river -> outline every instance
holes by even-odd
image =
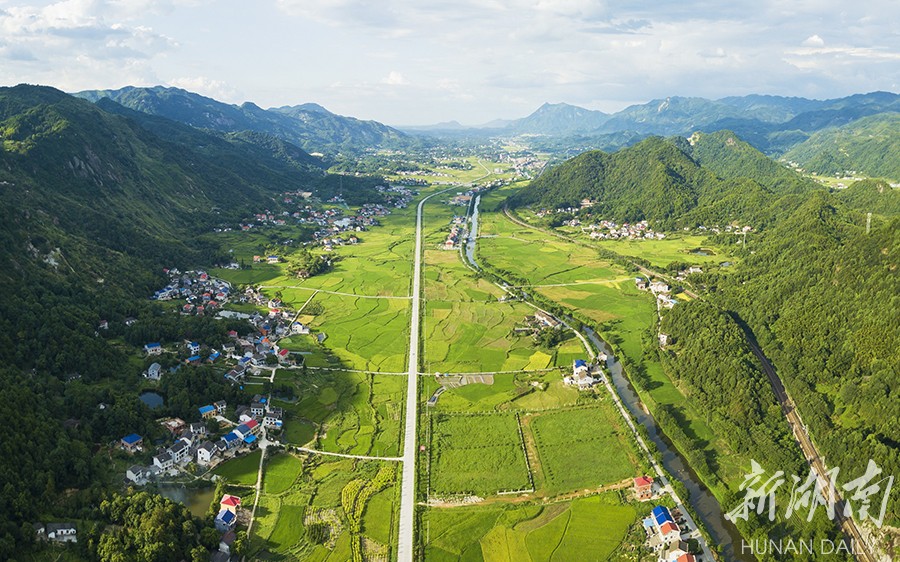
[[[471,222],[467,238],[465,250],[466,257],[470,264],[477,270],[481,269],[477,263],[475,257],[475,253],[477,237],[479,212],[478,208],[480,203],[481,195],[477,195],[472,206],[472,210],[470,218]]]
[[[615,358],[607,344],[603,341],[589,327],[583,327],[584,333],[597,348],[608,356],[607,367],[616,390],[632,417],[646,429],[650,439],[661,453],[663,466],[671,475],[685,486],[689,495],[688,502],[700,518],[715,544],[719,545],[724,561],[738,560],[746,562],[753,562],[755,558],[737,554],[734,544],[741,544],[742,538],[734,524],[726,520],[719,502],[700,481],[698,476],[687,465],[678,453],[665,441],[652,416],[645,411],[638,395],[624,374],[621,363]]]

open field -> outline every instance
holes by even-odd
[[[274,560],[319,560],[344,561],[354,557],[353,551],[366,542],[389,556],[395,548],[396,523],[395,498],[397,494],[395,464],[372,461],[333,460],[320,457],[296,456],[284,453],[274,457],[267,467],[274,465],[278,475],[273,481],[283,482],[290,481],[289,485],[276,491],[268,485],[269,478],[266,474],[266,488],[260,499],[252,541],[259,557]]]
[[[530,334],[514,334],[514,328],[522,325],[525,317],[534,314],[534,309],[520,302],[499,302],[499,298],[506,294],[503,290],[476,274],[462,262],[459,251],[435,249],[446,239],[451,217],[465,213],[463,208],[438,205],[428,210],[427,219],[424,282],[426,299],[423,330],[425,345],[424,371],[461,373],[543,369],[552,366],[570,364],[582,347],[574,337],[550,349],[537,346]]]
[[[322,311],[307,322],[311,330],[311,335],[296,335],[280,340],[278,344],[293,351],[308,351],[307,364],[315,366],[327,366],[329,356],[339,360],[341,366],[353,369],[389,372],[403,371],[408,343],[409,316],[411,305],[407,299],[373,299],[318,293],[312,301],[320,306]],[[321,345],[315,340],[318,333],[326,334],[325,340]],[[306,294],[299,306],[309,298],[310,294]]]
[[[579,391],[563,383],[563,376],[568,370],[562,371],[554,369],[546,372],[524,372],[493,375],[493,384],[484,384],[478,383],[447,389],[440,397],[434,408],[434,412],[477,412],[542,410],[577,405],[579,398]],[[434,378],[429,377],[422,380],[423,392],[429,397],[441,384]]]
[[[213,474],[226,478],[230,484],[253,486],[257,482],[261,451],[257,450],[247,455],[226,462],[220,465],[213,470]]]
[[[406,377],[390,375],[370,375],[358,373],[318,371],[309,370],[305,375],[300,371],[290,371],[293,377],[278,377],[278,383],[288,382],[294,385],[297,400],[293,402],[273,399],[274,405],[284,408],[286,414],[284,442],[298,446],[307,446],[331,452],[379,456],[398,456],[400,449],[400,435]],[[301,430],[293,434],[291,427],[300,425]]]
[[[587,562],[607,560],[622,544],[629,528],[638,518],[638,511],[634,506],[620,503],[614,493],[543,506],[528,505],[512,506],[482,506],[430,509],[424,517],[431,539],[425,543],[425,560],[439,562],[478,560],[505,562],[533,562],[582,560]]]
[[[506,490],[517,490],[531,487],[516,417],[508,414],[474,415],[455,415],[436,414],[430,417],[431,428],[430,461],[431,469],[430,486],[432,494],[437,496],[467,494],[487,495]]]
[[[640,463],[619,415],[609,398],[604,398],[591,407],[543,413],[531,416],[526,423],[534,436],[548,492],[553,493],[564,492],[607,485],[632,477],[641,471]]]

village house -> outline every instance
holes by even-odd
[[[131,453],[138,452],[142,450],[143,441],[142,437],[134,433],[132,433],[124,437],[120,440],[121,446],[125,451]]]
[[[160,343],[156,342],[152,343],[147,343],[144,347],[144,351],[149,355],[160,355],[163,349]]]
[[[63,523],[49,523],[46,525],[44,534],[48,540],[58,543],[77,543],[77,530],[74,523],[65,522]],[[37,534],[41,536],[42,532]]]
[[[186,424],[183,419],[177,418],[169,418],[161,421],[160,424],[164,427],[173,435],[180,435],[186,428]]]
[[[200,415],[202,419],[210,419],[215,417],[217,412],[215,407],[211,405],[206,405],[198,408]]]
[[[647,290],[649,285],[647,280],[641,277],[637,277],[636,279],[635,277],[635,282],[637,289],[642,290]]]
[[[643,525],[648,534],[648,545],[655,550],[661,550],[674,541],[679,541],[681,537],[679,527],[676,523],[668,508],[664,506],[657,506],[652,509],[650,517],[644,520]]]
[[[581,390],[585,390],[589,389],[599,381],[591,376],[591,370],[586,360],[580,359],[574,361],[572,375],[564,378],[564,384],[572,386],[576,386]]]
[[[214,523],[217,530],[222,533],[226,533],[234,528],[237,522],[237,518],[235,513],[226,509],[221,509],[216,516]]]
[[[168,452],[163,452],[153,457],[153,464],[158,467],[162,470],[167,470],[173,466],[174,462],[172,455]]]
[[[215,407],[218,414],[224,414],[225,411],[227,407],[227,405],[226,401],[222,400],[221,401],[217,401],[213,404]]]
[[[162,368],[160,364],[154,361],[150,366],[146,372],[145,375],[146,378],[157,381],[161,379],[162,373]]]
[[[678,540],[670,544],[668,548],[664,550],[659,559],[660,562],[695,562],[695,558],[689,551],[689,546],[685,541]]]
[[[233,432],[229,432],[220,438],[216,443],[217,449],[223,452],[234,448],[240,445],[241,441],[240,437]]]
[[[126,470],[126,479],[139,486],[145,485],[149,479],[150,473],[147,468],[139,465],[133,465]]]
[[[202,436],[207,434],[207,429],[205,424],[201,422],[194,422],[189,425],[189,432],[193,435],[198,436]]]
[[[265,409],[266,407],[264,403],[260,402],[252,402],[250,406],[250,411],[251,415],[255,418],[261,418],[265,413]]]
[[[277,408],[271,408],[265,415],[263,419],[263,426],[268,427],[281,428],[283,424],[283,409],[275,407]]]
[[[652,293],[657,294],[664,294],[669,293],[671,289],[669,285],[663,281],[654,281],[649,284],[649,288]]]
[[[653,494],[653,490],[654,478],[647,476],[642,476],[640,477],[634,478],[634,488],[635,498],[639,501],[643,501],[651,498]]]
[[[202,466],[206,466],[210,464],[217,451],[216,447],[211,441],[206,441],[197,448],[197,462]]]
[[[167,451],[171,456],[174,464],[181,464],[190,457],[189,443],[180,439],[167,449]]]
[[[538,311],[534,314],[534,318],[539,322],[548,327],[553,328],[559,328],[561,324],[559,320],[558,320],[550,314],[543,311]]]

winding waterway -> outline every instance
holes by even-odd
[[[584,327],[583,331],[596,348],[607,355],[607,368],[611,375],[612,381],[620,398],[635,421],[644,426],[650,439],[661,454],[662,464],[668,473],[683,484],[688,492],[688,502],[702,521],[712,540],[720,549],[723,559],[727,561],[738,560],[744,562],[754,562],[755,558],[741,554],[735,549],[735,545],[740,545],[742,538],[734,524],[726,520],[722,509],[717,500],[703,484],[683,459],[665,440],[651,415],[645,411],[638,395],[624,374],[621,363],[615,358],[607,344],[590,328]],[[477,236],[479,196],[474,200],[471,213],[471,226],[465,249],[466,258],[473,267],[480,270],[475,258],[475,251]]]
[[[471,222],[467,238],[465,250],[466,258],[477,271],[481,269],[477,263],[475,257],[475,253],[477,237],[479,212],[478,208],[480,203],[481,195],[477,195],[472,206],[472,210],[470,218]]]

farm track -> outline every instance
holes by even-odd
[[[302,447],[292,447],[293,450],[309,454],[328,456],[351,459],[368,460],[374,460],[390,462],[398,462],[403,461],[403,457],[388,457],[374,456],[349,454],[324,451]]]
[[[411,296],[389,295],[364,295],[344,292],[332,291],[301,286],[275,285],[261,285],[259,289],[282,289],[301,290],[314,291],[314,293],[321,293],[342,296],[369,299],[391,299],[408,300],[414,298]]]

